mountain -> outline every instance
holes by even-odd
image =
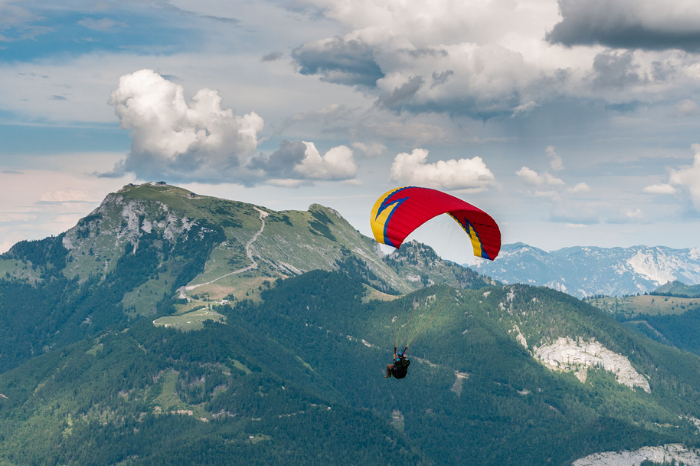
[[[276,212],[260,206],[205,196],[162,183],[147,183],[142,185],[129,185],[105,198],[100,206],[64,234],[39,241],[21,241],[0,257],[0,363],[0,371],[5,371],[34,356],[96,334],[111,326],[126,326],[139,317],[157,318],[177,313],[186,316],[184,322],[191,321],[191,314],[211,302],[233,302],[243,299],[259,299],[261,291],[276,279],[295,276],[311,270],[337,270],[340,264],[350,267],[379,293],[400,294],[435,283],[467,288],[496,283],[472,271],[442,260],[429,248],[413,243],[388,256],[381,253],[374,241],[360,234],[334,210],[315,204],[307,211]]]
[[[206,322],[201,330],[183,332],[142,319],[121,331],[109,331],[37,357],[0,376],[0,462],[7,464],[439,464],[566,465],[599,452],[684,444],[683,455],[698,443],[700,410],[700,358],[640,337],[603,313],[567,295],[548,289],[517,285],[461,290],[445,286],[428,287],[390,301],[366,300],[371,292],[361,278],[349,276],[346,270],[316,271],[274,283],[258,302],[246,300],[213,308],[225,317],[223,323]],[[413,361],[406,380],[383,379],[383,372],[392,344],[392,320],[400,328],[411,321],[414,311],[426,318],[437,315],[409,352]]]
[[[673,281],[661,286],[652,292],[651,294],[693,298],[694,297],[700,297],[700,285],[689,286],[680,281]]]
[[[544,287],[502,284],[440,259],[431,249],[413,242],[387,257],[331,209],[313,204],[308,211],[277,212],[258,206],[202,196],[167,185],[129,186],[107,197],[100,207],[63,235],[34,242],[20,242],[0,258],[0,378],[0,464],[130,465],[173,464],[359,464],[592,465],[631,451],[641,461],[700,462],[700,357],[640,335],[602,311],[567,294]],[[400,346],[410,341],[408,378],[397,380],[382,377],[394,346]]]
[[[506,283],[522,283],[549,287],[581,298],[593,295],[622,296],[651,292],[661,285],[677,280],[692,284],[700,284],[700,249],[675,249],[664,247],[637,246],[626,248],[570,247],[548,252],[522,243],[516,243],[503,246],[497,259],[493,262],[479,259],[472,265],[465,265],[480,273]]]

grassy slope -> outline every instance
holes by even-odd
[[[700,298],[671,297],[667,296],[647,295],[642,295],[638,296],[633,296],[617,298],[613,297],[590,298],[585,301],[596,307],[611,314],[624,316],[630,318],[640,314],[651,315],[667,315],[674,314],[679,315],[691,309],[700,309]]]
[[[591,298],[586,301],[592,305],[612,315],[621,322],[638,333],[668,346],[674,347],[700,355],[700,298],[696,297],[692,298],[673,296],[646,295],[620,298]],[[686,288],[675,287],[677,291],[681,289],[687,292]]]

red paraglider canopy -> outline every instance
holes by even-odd
[[[434,189],[418,187],[402,187],[387,192],[377,200],[372,210],[371,225],[375,238],[378,242],[399,248],[408,235],[428,220],[445,213],[453,217],[470,237],[475,256],[493,260],[497,257],[501,246],[501,234],[498,226],[491,216],[474,206],[456,197]]]

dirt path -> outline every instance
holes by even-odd
[[[257,269],[258,265],[254,258],[250,248],[251,246],[263,231],[265,227],[265,223],[264,218],[270,214],[259,209],[255,208],[260,213],[259,217],[262,223],[261,227],[246,244],[246,255],[251,261],[253,263],[245,267],[226,274],[208,282],[184,287],[184,291],[191,291],[200,286],[212,284],[219,280],[232,275],[242,273],[250,270]],[[181,288],[180,298],[184,298],[184,293]]]

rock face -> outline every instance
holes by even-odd
[[[618,296],[649,292],[670,281],[678,280],[690,285],[700,284],[700,248],[676,249],[664,247],[637,246],[626,248],[572,247],[553,251],[547,251],[520,243],[503,245],[497,260],[492,261],[477,259],[473,265],[465,265],[481,273],[506,283],[521,283],[552,288],[580,298],[597,294]]]
[[[583,383],[586,379],[588,367],[600,367],[615,374],[618,382],[631,388],[639,387],[647,392],[651,391],[648,381],[634,369],[629,360],[624,356],[616,353],[604,347],[598,342],[594,340],[585,342],[562,337],[550,344],[535,349],[534,355],[547,366],[555,370],[574,371],[576,375]]]
[[[598,453],[579,459],[572,463],[572,466],[639,466],[645,461],[650,461],[656,464],[672,464],[672,460],[679,464],[690,466],[700,466],[700,451],[693,449],[688,449],[679,444],[669,444],[664,446],[652,447],[644,447],[635,451],[609,452]]]

